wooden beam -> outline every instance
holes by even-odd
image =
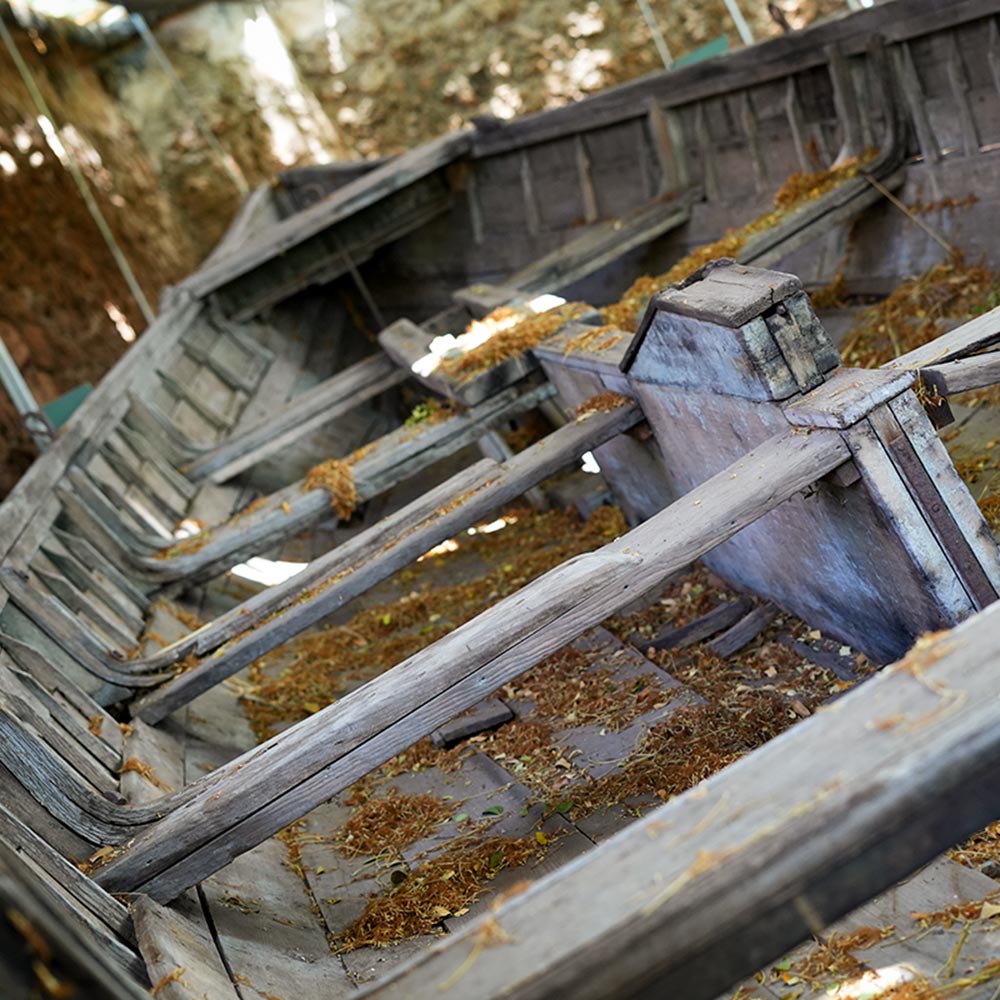
[[[994,385],[1000,382],[1000,351],[992,351],[984,354],[961,358],[938,364],[934,364],[921,369],[921,377],[942,395],[947,396]]]
[[[216,484],[223,483],[347,412],[376,395],[401,383],[409,376],[409,372],[399,369],[388,356],[378,353],[323,381],[291,400],[284,406],[271,411],[266,419],[242,432],[228,436],[222,443],[195,458],[184,470],[191,480],[209,479]]]
[[[717,775],[652,812],[577,861],[542,880],[459,933],[441,941],[395,975],[363,994],[369,1000],[433,995],[453,984],[463,996],[524,998],[567,995],[584,1000],[597,997],[682,996],[687,1000],[709,1000],[987,823],[1000,812],[1000,703],[994,694],[1000,662],[1000,607],[995,605],[957,629],[922,642],[903,660]]]
[[[479,518],[513,500],[579,456],[641,421],[639,407],[629,404],[612,411],[577,419],[504,463],[485,460],[464,471],[315,562],[285,584],[265,591],[260,598],[239,607],[168,650],[175,663],[191,649],[207,652],[238,627],[241,635],[151,694],[132,704],[130,714],[154,724],[210,687],[292,638]],[[165,650],[146,663],[162,661]]]
[[[561,565],[365,686],[197,782],[195,798],[135,838],[128,850],[95,874],[100,884],[115,891],[140,890],[166,902],[320,803],[503,685],[585,630],[652,590],[668,575],[706,552],[842,463],[850,455],[838,432],[819,430],[807,436],[790,431],[768,441],[614,543]]]

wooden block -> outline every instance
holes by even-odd
[[[915,382],[914,372],[879,369],[838,369],[822,385],[784,407],[784,413],[788,422],[796,426],[846,428],[858,422],[874,409],[901,394]]]
[[[628,640],[640,650],[651,648],[657,650],[682,649],[703,641],[722,631],[730,628],[751,611],[752,603],[749,598],[742,598],[735,601],[727,601],[720,604],[714,609],[683,626],[666,628],[652,637],[634,636]]]
[[[196,894],[192,893],[168,910],[145,896],[135,896],[130,903],[140,950],[145,961],[150,982],[156,990],[156,995],[167,1000],[188,1000],[192,997],[210,997],[220,1000],[238,1000],[239,996],[229,976],[208,928]]]
[[[675,289],[668,289],[651,298],[637,333],[630,343],[620,368],[634,381],[702,390],[709,385],[718,393],[754,400],[782,400],[812,386],[839,362],[838,354],[813,313],[796,277],[778,272],[746,267],[726,259],[709,263]]]
[[[514,718],[514,714],[501,699],[494,697],[485,700],[472,708],[462,713],[444,725],[433,731],[430,736],[431,741],[438,747],[449,747],[470,736],[493,729]]]

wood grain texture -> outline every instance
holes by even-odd
[[[781,434],[748,455],[742,468],[727,469],[611,545],[563,564],[415,656],[199,782],[200,794],[132,841],[128,851],[95,874],[100,884],[120,890],[137,888],[165,901],[276,831],[525,670],[587,628],[641,596],[674,571],[747,525],[844,461],[849,452],[837,433],[820,431],[811,435]]]
[[[707,1000],[813,932],[910,872],[987,822],[1000,808],[1000,704],[991,694],[1000,657],[995,639],[1000,610],[996,605],[950,633],[928,642],[903,661],[689,792],[654,811],[571,866],[539,882],[483,920],[444,941],[366,995],[381,1000],[431,994],[447,987],[458,997],[540,997],[566,993],[575,997],[679,995],[696,1000]],[[573,912],[571,926],[560,917]],[[829,747],[840,748],[831,762]]]
[[[170,655],[185,654],[184,650],[208,651],[223,638],[232,635],[232,641],[218,648],[195,668],[183,673],[153,693],[132,703],[132,715],[154,724],[186,702],[310,626],[486,514],[517,498],[527,489],[639,420],[637,408],[621,407],[611,413],[594,414],[565,426],[506,462],[481,461],[308,566],[287,584],[266,592],[175,646]]]
[[[221,1000],[239,1000],[239,995],[227,972],[206,924],[196,894],[191,894],[191,898],[186,898],[169,910],[145,896],[137,896],[130,900],[129,908],[133,918],[140,951],[145,963],[149,979],[156,991],[155,995],[166,1000],[190,1000],[203,997]]]

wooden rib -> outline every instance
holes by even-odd
[[[0,843],[0,896],[6,910],[16,909],[49,944],[61,963],[77,972],[75,977],[85,989],[85,996],[100,996],[102,1000],[148,1000],[147,981],[144,967],[134,951],[109,934],[103,932],[94,920],[71,904],[61,892],[36,874],[11,846]]]
[[[201,650],[236,626],[244,635],[217,650],[197,666],[131,705],[132,715],[154,724],[199,694],[312,625],[485,514],[509,502],[580,455],[636,424],[642,418],[637,406],[631,404],[606,414],[593,414],[558,430],[503,464],[487,460],[458,475],[387,520],[376,525],[312,565],[273,594],[267,592],[249,608],[235,608],[218,627],[191,638]],[[264,617],[290,604],[304,594],[309,597],[256,628],[252,627]],[[185,642],[177,652],[190,647]]]
[[[161,901],[168,900],[256,844],[516,676],[586,629],[644,594],[672,572],[706,552],[850,457],[838,432],[817,431],[807,436],[791,432],[775,437],[611,545],[563,564],[357,691],[202,779],[195,798],[137,837],[127,852],[97,873],[99,883],[114,890],[141,889]]]
[[[397,368],[385,354],[377,354],[320,383],[291,401],[281,409],[269,413],[266,419],[242,432],[229,437],[219,445],[199,456],[186,467],[185,472],[192,480],[210,479],[214,483],[222,483],[251,467],[307,434],[328,423],[376,395],[404,381],[410,374]]]

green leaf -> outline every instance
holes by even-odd
[[[505,859],[503,848],[497,850],[490,856],[489,863],[490,868],[496,868],[503,864]]]
[[[386,626],[390,624],[392,620],[392,614],[387,612],[381,616],[381,623]]]
[[[470,818],[468,813],[458,813],[454,818],[454,823],[461,823],[466,821]]]
[[[520,812],[521,817],[526,817],[529,811],[529,807],[526,803],[522,808]]]
[[[555,807],[555,812],[562,814],[566,814],[570,812],[574,805],[572,801],[560,801]]]
[[[493,806],[488,808],[483,811],[483,815],[501,815],[504,811],[504,807],[497,805],[499,806]]]

